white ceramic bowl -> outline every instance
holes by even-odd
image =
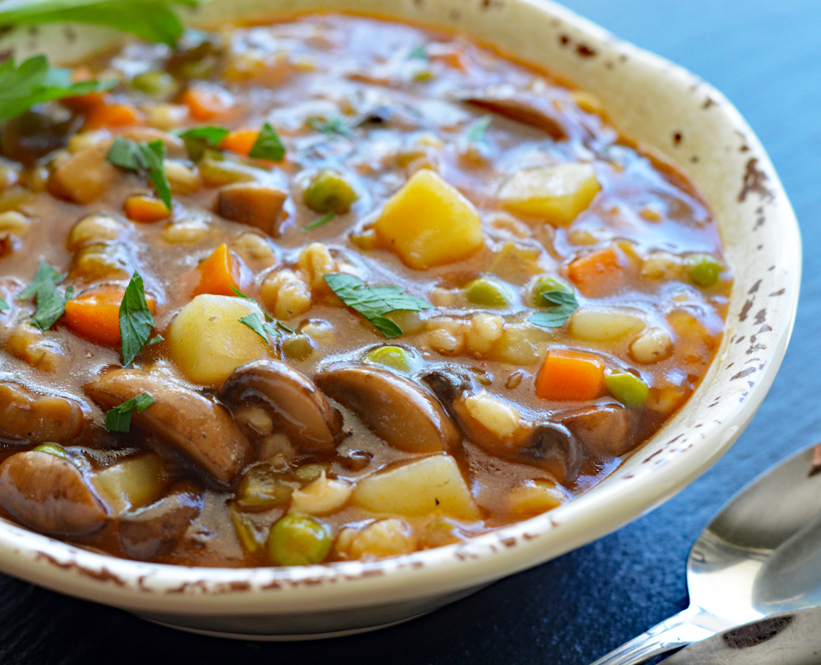
[[[697,182],[715,211],[735,277],[725,335],[715,363],[692,399],[659,433],[598,487],[549,513],[460,544],[373,563],[352,562],[293,568],[227,569],[190,568],[134,562],[92,553],[0,521],[0,567],[4,572],[55,590],[129,610],[149,619],[185,629],[249,638],[287,639],[354,632],[408,619],[464,596],[493,581],[558,556],[610,532],[661,503],[701,474],[727,450],[751,419],[771,385],[787,347],[797,306],[801,261],[800,237],[794,214],[767,155],[746,122],[719,92],[675,65],[618,40],[600,28],[551,3],[534,0],[216,0],[188,21],[203,24],[239,16],[267,16],[316,8],[370,13],[463,31],[516,56],[547,68],[601,97],[616,127],[671,158]],[[13,44],[19,57],[38,50],[48,51],[54,60],[74,61],[121,37],[100,28],[74,28],[72,33],[56,26],[32,34],[27,31],[4,36],[0,50]]]

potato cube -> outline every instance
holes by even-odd
[[[373,512],[409,516],[422,516],[437,512],[460,519],[477,519],[480,514],[454,458],[448,455],[434,455],[366,477],[358,483],[353,493],[352,502],[360,507]]]
[[[163,472],[162,463],[158,455],[150,452],[115,464],[92,475],[92,482],[107,504],[118,513],[148,505],[161,497],[167,485]]]
[[[552,225],[561,226],[570,224],[581,212],[587,208],[600,188],[594,169],[590,164],[574,163],[567,163],[553,166],[532,168],[519,171],[503,182],[498,192],[498,198],[507,210],[514,213],[541,218]]]
[[[452,263],[466,258],[480,249],[484,243],[480,218],[474,206],[459,192],[431,170],[423,169],[414,174],[401,189],[388,200],[374,226],[377,235],[382,245],[397,254],[405,264],[414,269],[422,269]]]
[[[169,327],[168,336],[171,358],[187,378],[194,383],[216,388],[240,365],[267,355],[270,347],[258,334],[239,320],[250,314],[258,316],[261,324],[264,320],[262,310],[252,301],[236,297],[203,294],[196,297],[177,314]]]

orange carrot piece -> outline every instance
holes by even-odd
[[[190,114],[195,120],[204,121],[210,120],[226,112],[228,107],[218,92],[201,88],[188,88],[183,94],[181,99],[182,103],[188,107]]]
[[[551,349],[546,355],[536,379],[535,389],[538,397],[549,400],[566,401],[582,401],[596,398],[601,393],[605,367],[603,362],[596,355],[565,349]]]
[[[568,277],[578,288],[585,297],[598,297],[615,291],[621,284],[625,276],[624,269],[626,259],[620,250],[612,246],[591,253],[575,260],[568,267]]]
[[[235,153],[247,156],[250,152],[254,144],[259,136],[259,132],[251,129],[242,129],[233,131],[220,142],[219,149],[228,150]]]
[[[92,108],[105,103],[108,99],[108,95],[103,92],[93,92],[86,95],[68,97],[61,100],[61,104],[76,111],[86,112]],[[72,71],[71,80],[74,82],[78,82],[90,80],[95,78],[95,74],[87,66],[79,66]]]
[[[128,104],[112,104],[102,103],[91,108],[87,113],[84,128],[89,129],[109,128],[124,127],[137,124],[144,122],[144,117],[140,110],[133,106]]]
[[[213,253],[198,266],[200,277],[199,283],[195,290],[194,295],[206,294],[235,296],[233,288],[239,289],[239,284],[241,272],[241,268],[239,260],[231,254],[226,244],[221,244]]]
[[[465,71],[466,69],[462,50],[454,47],[443,45],[429,45],[427,49],[427,55],[430,60],[440,62],[450,68]]]
[[[124,294],[123,286],[106,285],[91,289],[77,297],[66,302],[63,321],[72,332],[100,345],[115,346],[120,343],[119,310]],[[155,313],[155,301],[147,296],[146,301],[150,311]]]
[[[171,211],[167,208],[164,202],[159,199],[148,196],[138,195],[127,198],[124,204],[124,211],[130,220],[141,223],[153,223],[166,219],[171,215]]]

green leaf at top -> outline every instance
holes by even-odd
[[[8,59],[0,65],[0,121],[13,118],[38,103],[88,94],[92,92],[107,90],[117,85],[115,80],[102,82],[94,80],[75,82],[71,81],[71,70],[51,67],[45,55],[36,55],[24,61],[16,68],[14,59]],[[0,1],[0,9],[5,5]]]
[[[152,183],[157,194],[169,210],[172,206],[171,189],[165,173],[163,161],[167,152],[162,141],[158,140],[147,143],[142,142],[138,143],[121,137],[117,137],[106,155],[106,159],[111,163],[119,167],[139,173],[144,172]]]
[[[338,273],[324,275],[325,281],[342,302],[364,316],[387,338],[397,337],[402,334],[401,328],[383,315],[397,311],[419,311],[432,308],[432,305],[425,300],[405,293],[399,286],[382,286],[370,287],[354,276]]]
[[[174,5],[196,6],[209,0],[3,0],[0,4],[0,25],[29,25],[67,22],[100,25],[131,33],[145,40],[164,43],[174,46],[183,32],[183,25],[173,9]]]
[[[135,408],[139,414],[144,411],[155,402],[154,398],[148,393],[143,393],[113,408],[106,413],[105,430],[112,432],[118,432],[129,433],[132,415]]]
[[[18,294],[17,300],[25,300],[37,294],[46,282],[51,282],[53,285],[58,284],[67,277],[67,273],[60,273],[45,261],[41,260],[34,278],[30,285]]]
[[[265,123],[253,145],[249,153],[249,157],[256,159],[263,159],[278,162],[283,160],[286,150],[284,145],[280,137],[276,131],[269,123]]]
[[[139,274],[135,271],[125,291],[119,311],[119,322],[121,337],[123,366],[128,367],[146,344],[154,327],[154,318],[146,302],[143,280]]]
[[[0,298],[0,312],[9,310],[10,308],[9,304],[1,297]]]
[[[470,124],[465,135],[466,139],[472,143],[476,143],[482,140],[486,132],[492,121],[492,115],[485,115]]]
[[[31,324],[42,331],[48,330],[64,315],[66,302],[71,299],[73,292],[73,287],[69,287],[64,295],[51,280],[46,279],[42,284],[36,295],[36,310],[34,315],[31,320]]]
[[[198,162],[201,159],[208,148],[217,148],[223,139],[230,134],[230,130],[224,127],[213,125],[205,125],[176,131],[174,133],[182,139],[185,145],[191,159]]]
[[[540,303],[545,307],[549,308],[548,311],[537,312],[530,317],[529,321],[535,325],[547,328],[552,328],[561,327],[578,307],[579,305],[574,293],[570,293],[556,290],[544,292],[541,295],[544,302]]]

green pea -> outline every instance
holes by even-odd
[[[316,212],[323,213],[334,212],[338,214],[346,214],[357,197],[352,187],[340,174],[326,169],[314,177],[304,192],[304,202],[307,207]]]
[[[543,275],[535,279],[531,288],[531,294],[532,300],[535,306],[539,307],[546,306],[542,296],[547,293],[557,291],[571,294],[575,291],[570,284],[561,278],[549,275]]]
[[[692,282],[701,287],[707,288],[714,286],[717,282],[719,276],[725,267],[713,256],[709,254],[695,254],[687,257],[687,264],[688,274]]]
[[[306,360],[313,354],[316,349],[316,345],[307,335],[301,334],[287,336],[282,342],[282,351],[288,359],[300,361]]]
[[[278,474],[269,465],[263,464],[254,467],[244,476],[237,490],[235,497],[235,503],[240,510],[248,512],[261,512],[286,503],[290,498],[293,488]]]
[[[54,443],[44,443],[33,448],[33,452],[39,452],[48,454],[57,457],[61,459],[68,460],[67,453],[63,447]]]
[[[286,515],[272,526],[268,541],[268,550],[271,561],[275,564],[286,566],[297,565],[310,565],[318,563],[324,560],[330,551],[332,543],[331,530],[328,525],[309,516],[293,515]]]
[[[469,282],[465,287],[465,295],[468,302],[485,307],[506,307],[510,305],[511,299],[511,295],[508,289],[502,284],[492,279],[485,277],[480,277]]]
[[[295,472],[295,476],[302,482],[311,482],[320,476],[322,472],[326,470],[325,465],[313,463],[315,464],[305,464],[299,467]]]
[[[369,363],[383,365],[395,370],[408,373],[412,371],[415,364],[415,359],[411,353],[405,349],[395,346],[383,346],[370,350],[365,357],[365,361]]]
[[[152,97],[162,98],[169,97],[177,91],[179,85],[175,78],[166,72],[158,71],[149,71],[135,76],[130,82],[130,87]]]
[[[629,372],[619,371],[615,371],[608,374],[605,378],[605,385],[612,395],[618,400],[629,407],[641,407],[647,399],[649,394],[649,387],[640,378]]]

